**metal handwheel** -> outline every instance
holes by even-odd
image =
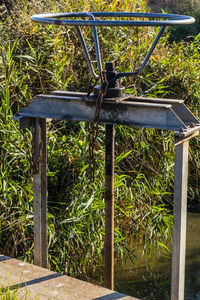
[[[191,24],[195,22],[194,18],[190,16],[169,14],[153,13],[144,13],[122,12],[74,12],[72,13],[55,13],[39,14],[32,16],[32,20],[39,23],[44,23],[49,24],[69,26],[75,26],[84,52],[85,57],[87,61],[88,67],[93,77],[98,78],[102,76],[102,66],[99,46],[98,37],[96,26],[122,26],[126,27],[143,26],[159,26],[161,27],[146,56],[140,67],[136,72],[117,73],[116,78],[135,75],[140,74],[144,69],[149,59],[161,36],[166,26],[170,26]],[[92,26],[94,39],[97,63],[99,74],[96,74],[93,67],[87,47],[81,32],[80,26]],[[108,18],[125,18],[129,20],[105,20]],[[136,18],[140,20],[130,20],[130,19]],[[102,17],[104,20],[101,20]]]

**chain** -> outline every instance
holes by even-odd
[[[88,90],[87,96],[91,96],[90,95],[94,88],[97,83],[97,82],[99,78],[97,77],[92,85],[93,77],[90,81],[90,84]]]
[[[95,144],[98,136],[99,126],[99,116],[102,105],[103,97],[106,95],[108,87],[108,82],[106,76],[106,71],[102,71],[101,82],[101,86],[100,91],[97,98],[95,111],[93,120],[91,124],[88,123],[89,141],[89,163],[90,179],[93,183],[94,181],[94,174],[95,170],[96,162],[94,154]],[[89,96],[94,86],[92,88],[91,85],[89,89],[88,96]],[[95,83],[96,85],[96,80]]]

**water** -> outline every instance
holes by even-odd
[[[167,257],[162,254],[158,254],[153,257],[139,257],[136,265],[127,264],[126,269],[122,270],[118,270],[115,276],[117,290],[124,293],[138,298],[144,300],[166,300],[170,299],[170,291],[171,261],[171,257]],[[185,300],[200,300],[200,213],[188,213],[187,226],[186,266],[185,283]]]

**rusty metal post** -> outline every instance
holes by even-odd
[[[173,214],[174,218],[173,229],[173,242],[172,265],[171,290],[171,300],[184,300],[184,292],[185,270],[185,262],[186,240],[186,231],[187,209],[187,195],[188,173],[188,158],[189,140],[182,140],[179,138],[175,138],[175,162],[174,195],[174,205]]]
[[[113,290],[114,288],[114,126],[106,123],[106,138],[105,143],[106,141],[105,160],[105,258],[104,279],[104,284],[106,288]]]
[[[47,268],[48,266],[48,250],[47,227],[47,184],[46,167],[47,161],[46,138],[46,119],[34,118],[32,122],[32,131],[33,135],[32,140],[33,162],[33,185],[34,207],[34,264],[42,267]]]

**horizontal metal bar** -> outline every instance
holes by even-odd
[[[55,90],[57,91],[52,91],[51,93],[52,95],[67,96],[79,97],[83,97],[87,96],[87,93],[86,92],[82,92],[66,91],[61,91],[57,90],[59,91]]]
[[[167,104],[145,103],[104,100],[102,106],[99,117],[99,122],[110,124],[117,124],[135,127],[157,128],[160,129],[174,130],[187,129],[187,127],[176,114],[172,109],[172,105]],[[78,97],[50,95],[38,95],[28,107],[20,110],[20,115],[32,117],[51,118],[68,120],[93,122],[96,105],[96,99],[88,97]]]
[[[127,94],[124,98],[108,99],[104,100],[104,102],[109,101],[109,103],[116,103],[116,100],[118,103],[122,102],[128,104],[134,104],[134,106],[143,106],[147,108],[152,107],[152,103],[156,105],[153,107],[157,107],[161,104],[162,109],[164,104],[166,109],[170,107],[177,116],[185,124],[185,128],[181,127],[186,131],[177,132],[176,135],[182,137],[184,137],[188,135],[199,128],[199,122],[185,105],[183,100],[177,99],[153,98],[141,97],[137,97]],[[45,99],[50,99],[53,101],[57,101],[58,99],[63,101],[67,101],[71,100],[76,101],[96,101],[94,95],[87,96],[87,93],[82,92],[66,91],[54,91],[49,95],[40,95],[36,97],[44,100]],[[21,115],[16,115],[12,118],[18,121],[25,118]]]
[[[80,97],[82,96],[77,97],[72,95],[68,96],[54,95],[46,95],[40,94],[42,95],[38,95],[34,98],[37,100],[39,100],[46,101],[44,100],[50,101],[48,100],[54,101],[58,101],[56,102],[62,101],[62,103],[67,102],[73,101],[86,102],[88,103],[88,105],[92,103],[92,104],[96,105],[97,97],[93,96],[86,96]],[[137,106],[149,108],[153,107],[160,108],[171,108],[172,106],[171,104],[159,103],[142,102],[136,101],[128,102],[124,99],[123,101],[120,101],[120,98],[108,98],[110,99],[105,98],[103,101],[103,104],[123,104],[124,107],[126,104],[130,106]],[[31,105],[32,104],[28,105],[31,106]]]
[[[170,104],[177,103],[184,103],[184,100],[178,99],[159,98],[154,98],[142,97],[138,97],[130,95],[127,94],[126,97],[127,97],[126,101],[133,101],[137,100],[139,102],[143,102],[160,103]]]
[[[155,98],[141,97],[135,96],[128,94],[126,94],[125,97],[120,98],[117,100],[124,101],[129,101],[144,102],[153,103],[160,104],[158,103],[164,104],[183,103],[184,103],[184,100],[178,99],[159,98]],[[82,97],[87,97],[87,93],[85,92],[64,91],[61,91],[57,90],[50,93],[53,95],[63,96]],[[94,94],[90,94],[89,98],[90,97],[93,98],[94,96]]]

